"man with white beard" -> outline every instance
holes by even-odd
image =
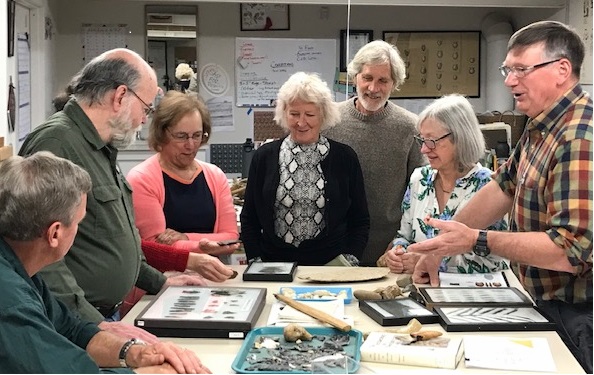
[[[132,143],[137,129],[154,110],[148,103],[152,103],[158,91],[156,76],[152,68],[135,52],[125,49],[115,49],[106,52],[89,62],[73,79],[70,86],[72,96],[63,108],[29,134],[19,152],[23,156],[44,150],[70,160],[83,168],[90,174],[93,186],[88,195],[87,214],[81,222],[72,247],[64,259],[45,268],[39,272],[54,294],[72,310],[78,312],[83,319],[98,323],[100,328],[131,337],[154,341],[155,337],[142,330],[119,322],[119,307],[127,294],[136,286],[154,295],[165,285],[204,285],[204,280],[198,276],[183,275],[167,278],[160,272],[147,264],[140,247],[140,238],[135,224],[130,188],[116,161],[118,150]]]
[[[368,244],[360,260],[360,265],[374,265],[380,256],[385,252],[387,244],[391,242],[399,228],[402,214],[401,203],[409,181],[410,176],[414,169],[427,163],[413,137],[416,133],[415,126],[417,116],[389,101],[390,93],[405,81],[405,65],[395,46],[383,41],[377,40],[367,44],[360,49],[348,66],[348,75],[356,86],[357,96],[339,104],[341,115],[341,123],[323,134],[330,138],[348,145],[356,151],[362,168],[370,217],[370,230]]]

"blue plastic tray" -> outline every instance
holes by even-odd
[[[241,348],[232,364],[232,368],[236,373],[247,374],[265,374],[288,373],[294,374],[311,373],[311,370],[306,370],[297,368],[290,371],[282,371],[252,370],[253,363],[257,361],[269,358],[278,353],[278,349],[255,349],[254,344],[262,337],[278,338],[278,342],[285,348],[295,346],[295,343],[288,343],[284,340],[283,333],[283,327],[260,327],[249,332]],[[304,341],[303,344],[314,345],[314,347],[321,347],[326,340],[335,335],[349,335],[349,343],[342,347],[345,354],[353,359],[350,365],[351,366],[346,373],[354,373],[359,369],[360,355],[360,348],[362,341],[362,333],[357,330],[352,330],[348,332],[343,332],[334,328],[322,327],[307,327],[307,331],[315,337],[310,341]],[[326,339],[322,341],[318,339],[321,335]],[[302,353],[296,350],[289,350],[293,353]]]
[[[345,305],[351,303],[353,296],[351,288],[345,287],[329,287],[320,286],[316,287],[284,287],[280,288],[280,294],[283,294],[283,290],[288,288],[294,290],[297,296],[301,294],[306,293],[313,292],[317,290],[326,290],[331,293],[337,294],[342,291],[346,291],[347,295],[344,301]],[[336,300],[336,298],[298,298],[298,297],[294,300],[307,301],[327,301]]]

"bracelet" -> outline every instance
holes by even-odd
[[[129,367],[126,360],[126,357],[129,350],[133,345],[145,345],[145,343],[141,340],[136,338],[132,338],[124,343],[119,353],[119,358],[118,356],[120,367],[125,368]]]

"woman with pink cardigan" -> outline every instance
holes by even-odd
[[[215,256],[233,253],[240,245],[219,245],[220,241],[239,239],[236,216],[228,182],[224,172],[215,165],[196,160],[195,156],[200,146],[207,143],[211,129],[210,116],[205,104],[193,94],[185,94],[170,90],[163,98],[156,110],[149,131],[148,143],[157,153],[135,167],[128,173],[127,178],[133,190],[133,202],[137,226],[144,243],[154,242],[169,245],[170,251],[178,253],[172,260],[188,254],[187,265],[211,281],[223,281],[232,276],[234,272]],[[181,272],[178,261],[170,264],[152,264],[160,270],[174,269]],[[162,262],[167,262],[166,256],[153,257],[147,254],[147,259],[158,259]],[[153,246],[142,246],[145,252],[154,250]]]

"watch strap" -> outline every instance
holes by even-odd
[[[125,368],[129,367],[127,363],[126,358],[128,352],[130,348],[134,345],[140,344],[142,345],[145,343],[141,340],[136,338],[132,338],[124,343],[120,350],[118,360],[119,358],[119,361],[120,367]]]
[[[487,239],[487,231],[483,230],[479,230],[478,238],[477,239],[474,247],[473,248],[473,252],[477,255],[483,257],[488,256],[490,253],[490,249],[488,248]]]

